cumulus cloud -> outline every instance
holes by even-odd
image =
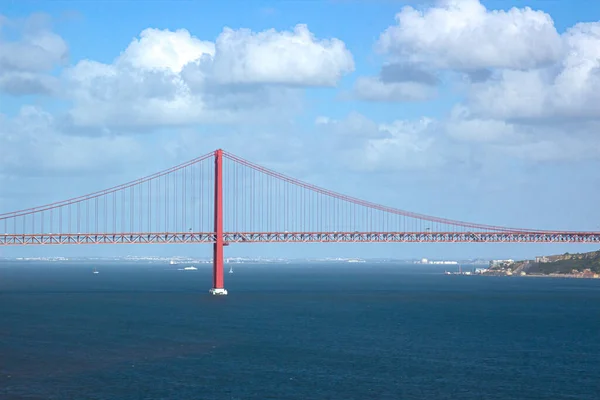
[[[370,101],[422,101],[436,97],[436,87],[440,81],[435,71],[457,71],[464,74],[472,83],[484,83],[492,76],[494,71],[508,69],[516,71],[524,71],[551,65],[561,59],[565,53],[565,45],[550,16],[542,11],[535,11],[528,7],[505,10],[489,10],[478,0],[440,0],[433,6],[421,11],[407,5],[396,16],[397,24],[389,27],[381,34],[375,48],[386,56],[387,61],[378,77],[359,78],[356,82],[354,92],[359,99]]]
[[[411,169],[432,166],[438,166],[445,162],[444,158],[436,156],[436,140],[433,120],[425,118],[415,121],[395,121],[390,124],[381,124],[378,128],[384,137],[368,139],[361,153],[365,156],[362,162],[367,169],[374,169],[386,165],[403,169]]]
[[[216,41],[216,51],[213,64],[213,75],[220,83],[234,83],[253,84],[257,83],[308,86],[334,86],[344,74],[354,71],[354,64],[352,56],[340,39],[317,40],[305,24],[298,24],[292,32],[278,32],[273,29],[257,33],[254,33],[247,29],[233,30],[226,27]]]
[[[53,93],[57,87],[58,83],[57,79],[48,73],[56,66],[63,65],[68,59],[68,47],[66,43],[61,37],[50,30],[47,17],[43,15],[33,15],[25,20],[19,21],[12,21],[0,16],[4,23],[0,23],[0,91],[13,95],[48,94]]]
[[[177,31],[146,29],[121,54],[112,64],[104,64],[84,59],[65,72],[66,86],[74,105],[70,115],[75,125],[86,126],[102,125],[140,127],[183,125],[202,122],[224,123],[268,121],[274,118],[288,118],[286,111],[293,112],[297,109],[300,97],[299,86],[334,86],[342,75],[354,69],[352,56],[339,39],[317,40],[304,25],[297,25],[293,32],[279,32],[272,30],[256,33],[243,29],[237,31],[226,28],[214,43],[200,40],[185,30]]]
[[[444,0],[422,11],[406,6],[396,16],[397,24],[386,29],[379,38],[377,46],[391,61],[420,68],[425,65],[438,70],[462,71],[468,79],[466,104],[472,114],[483,120],[534,121],[538,123],[563,123],[568,119],[586,118],[593,119],[600,118],[600,23],[579,23],[560,34],[556,30],[552,19],[548,14],[527,7],[505,10],[489,10],[478,0]],[[381,80],[371,79],[368,86],[362,77],[356,83],[366,99],[377,97],[388,102],[403,97],[398,94],[400,89]],[[414,76],[411,96],[403,96],[410,100],[415,98],[415,88],[422,88],[428,77],[401,71],[403,76]],[[426,98],[425,91],[416,92]]]
[[[355,170],[368,171],[380,171],[411,170],[438,167],[447,162],[447,157],[442,152],[444,138],[440,136],[436,121],[429,118],[423,118],[416,120],[397,120],[390,123],[377,123],[360,114],[354,113],[341,120],[335,120],[324,117],[320,117],[315,121],[322,130],[329,132],[331,141],[328,146],[335,147],[345,165]]]
[[[567,30],[562,36],[567,50],[564,58],[549,67],[522,71],[506,70],[502,71],[497,78],[478,84],[473,85],[469,94],[469,103],[474,111],[482,115],[503,119],[525,119],[536,120],[564,118],[568,119],[579,118],[600,118],[600,23],[581,23]]]
[[[215,47],[214,43],[208,41],[204,41],[192,36],[186,29],[181,29],[174,31],[149,28],[142,31],[139,38],[134,38],[126,49],[117,59],[115,64],[122,66],[128,65],[132,67],[145,70],[150,69],[167,70],[174,73],[179,73],[187,63],[201,59],[203,55],[213,57],[215,53]]]
[[[43,94],[50,95],[56,93],[59,87],[59,82],[56,77],[39,73],[15,71],[5,71],[4,73],[0,72],[0,91],[13,96]]]
[[[526,125],[472,115],[467,107],[457,105],[448,118],[437,120],[426,118],[411,120],[395,120],[389,123],[379,123],[357,113],[352,113],[339,121],[322,115],[315,120],[316,127],[322,134],[324,142],[319,147],[335,151],[328,154],[337,154],[344,165],[355,170],[370,172],[387,172],[401,170],[434,170],[446,172],[466,168],[473,170],[507,165],[516,161],[527,164],[558,162],[576,162],[586,160],[600,160],[600,143],[595,134],[600,127],[600,123],[572,123],[567,126],[546,127],[535,125]]]
[[[527,69],[549,64],[560,58],[563,53],[562,42],[551,17],[542,11],[535,11],[528,7],[522,8],[514,7],[507,11],[499,10],[489,10],[477,0],[442,0],[435,6],[422,11],[409,6],[404,7],[396,16],[397,25],[389,27],[381,34],[376,47],[393,58],[412,63],[432,66],[436,68],[468,71],[486,68],[498,68]]]
[[[445,122],[445,130],[449,137],[459,142],[488,143],[505,143],[518,141],[521,137],[514,124],[501,120],[481,118],[473,116],[468,108],[462,105],[459,105],[454,107],[449,118]]]
[[[592,124],[576,124],[576,118],[599,119],[600,23],[579,24],[558,35],[551,18],[545,13],[527,8],[513,8],[507,11],[487,10],[478,0],[446,1],[421,11],[406,6],[397,16],[398,24],[384,31],[376,44],[387,55],[378,75],[357,78],[351,96],[368,101],[405,102],[435,99],[446,69],[458,71],[469,77],[465,101],[454,108],[449,117],[433,120],[426,118],[380,123],[355,113],[340,121],[321,116],[317,121],[318,131],[332,133],[316,141],[340,149],[345,165],[364,170],[432,168],[460,162],[465,157],[483,162],[491,155],[538,162],[580,157],[591,159],[598,157]],[[71,106],[63,122],[71,132],[111,132],[125,129],[141,131],[164,127],[184,127],[202,123],[228,124],[231,131],[235,124],[289,123],[301,108],[303,87],[334,87],[344,75],[354,71],[353,57],[341,40],[316,38],[304,24],[287,31],[266,30],[261,32],[225,28],[214,41],[199,39],[186,30],[144,29],[110,64],[85,59],[63,70],[59,81],[44,72],[62,62],[68,53],[66,43],[46,28],[26,29],[17,43],[46,51],[46,61],[34,66],[27,57],[0,56],[0,87],[12,93],[55,91],[58,85]],[[75,138],[66,137],[53,116],[49,128],[61,143],[75,143]],[[15,149],[27,142],[8,140],[4,134],[3,147]],[[301,138],[286,136],[285,140],[294,140],[295,148],[306,151]],[[277,137],[266,129],[261,138],[275,143]],[[19,164],[10,155],[5,155],[4,166]],[[81,141],[80,146],[98,146],[100,142]],[[119,146],[120,136],[105,136]]]
[[[15,175],[36,175],[42,173],[67,174],[95,171],[101,168],[104,172],[117,170],[125,165],[136,162],[144,158],[145,154],[140,144],[134,138],[122,136],[74,136],[64,134],[61,129],[61,123],[49,113],[37,107],[31,106],[23,106],[15,117],[0,116],[0,174],[7,177]]]
[[[387,28],[381,35],[375,46],[386,56],[390,71],[384,66],[378,78],[358,78],[355,91],[365,100],[377,99],[387,101],[431,99],[438,74],[448,71],[460,72],[466,78],[462,87],[466,94],[463,104],[455,105],[449,117],[439,122],[449,140],[458,145],[469,146],[485,154],[534,162],[597,159],[600,139],[593,132],[600,118],[600,23],[579,23],[562,33],[558,33],[549,14],[526,7],[503,10],[489,10],[478,0],[444,0],[422,10],[405,6],[396,16],[397,24]],[[434,72],[420,72],[426,66]]]
[[[552,68],[569,54],[570,46],[557,31],[551,16],[542,11],[533,10],[528,7],[505,10],[489,10],[478,0],[439,0],[433,6],[419,10],[409,6],[404,7],[396,16],[397,24],[386,28],[375,44],[376,49],[384,55],[387,61],[378,77],[360,78],[356,81],[355,92],[358,98],[370,101],[419,101],[433,99],[436,95],[436,88],[441,82],[437,75],[444,72],[458,72],[464,75],[469,83],[481,88],[472,94],[479,101],[494,103],[504,102],[496,95],[502,88],[489,86],[489,82],[505,81],[498,78],[507,75],[515,78],[515,86],[522,85],[521,91],[532,90],[505,107],[522,110],[520,103],[529,102],[528,96],[539,96],[537,89],[533,87],[540,78],[528,72]],[[512,87],[506,90],[509,97]]]

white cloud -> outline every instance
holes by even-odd
[[[539,162],[598,159],[600,138],[593,133],[600,120],[600,23],[579,23],[559,35],[549,14],[527,8],[512,8],[508,10],[489,10],[478,0],[445,0],[421,11],[406,6],[396,16],[398,24],[387,29],[380,36],[377,46],[387,57],[389,66],[399,65],[389,80],[385,80],[385,65],[378,80],[359,78],[357,88],[362,86],[364,92],[385,101],[394,101],[401,96],[393,91],[394,85],[408,81],[414,83],[413,87],[432,88],[435,71],[452,70],[467,75],[464,104],[455,105],[449,118],[440,121],[440,125],[453,145],[468,148],[471,154],[478,152],[494,157],[516,159],[526,162]],[[426,66],[434,69],[434,74],[421,71]]]
[[[600,23],[579,23],[560,34],[556,30],[552,19],[548,14],[528,8],[512,8],[508,10],[489,10],[478,0],[446,0],[422,11],[406,6],[396,17],[399,24],[385,29],[376,45],[394,62],[407,63],[442,70],[447,69],[464,72],[471,78],[466,88],[469,112],[479,120],[508,120],[514,123],[518,120],[540,123],[564,124],[566,120],[580,118],[593,119],[600,118]],[[395,101],[393,86],[385,84],[367,86],[371,92],[376,93],[381,100]],[[366,86],[358,80],[357,85]],[[527,127],[519,127],[520,132]]]
[[[466,169],[472,172],[482,168],[486,170],[501,169],[515,162],[530,165],[542,163],[573,163],[588,160],[600,160],[600,142],[596,133],[600,128],[600,123],[584,123],[553,127],[513,123],[502,120],[480,118],[469,114],[469,109],[458,105],[447,119],[439,120],[424,118],[413,120],[396,120],[389,123],[378,123],[358,113],[352,113],[342,120],[335,120],[321,115],[314,121],[323,141],[317,147],[328,154],[335,154],[339,162],[348,168],[368,172],[386,172],[402,170],[426,170],[444,173]]]
[[[133,137],[119,136],[73,136],[62,133],[60,127],[60,123],[50,114],[37,107],[31,106],[23,106],[15,117],[0,116],[0,123],[2,127],[0,131],[0,174],[9,177],[15,175],[21,176],[40,173],[71,174],[78,174],[102,169],[104,172],[117,170],[130,164],[134,164],[146,156],[141,145]]]
[[[426,117],[417,121],[395,121],[391,124],[383,124],[379,126],[379,131],[386,136],[367,140],[362,153],[365,157],[361,161],[367,169],[374,169],[384,167],[394,167],[402,169],[411,169],[442,165],[446,160],[441,157],[436,156],[436,138],[432,131],[434,122]]]
[[[118,169],[126,163],[131,164],[161,152],[152,138],[122,136],[114,133],[178,127],[177,131],[169,130],[169,145],[176,144],[185,137],[180,131],[197,124],[208,123],[229,124],[217,134],[206,135],[197,131],[192,136],[199,136],[194,143],[202,148],[209,143],[222,144],[222,138],[238,130],[235,125],[248,126],[255,122],[269,122],[269,129],[264,129],[258,140],[251,129],[245,129],[246,140],[242,140],[242,133],[234,135],[240,143],[268,152],[265,142],[288,146],[293,138],[274,134],[273,124],[288,122],[300,107],[301,87],[334,86],[342,75],[354,69],[352,56],[339,39],[322,40],[315,38],[305,25],[298,25],[292,32],[270,30],[256,33],[246,30],[225,29],[215,43],[198,39],[184,29],[173,31],[147,28],[108,64],[86,58],[64,69],[57,80],[48,74],[37,76],[39,70],[25,68],[27,59],[21,59],[21,64],[11,70],[11,77],[6,79],[7,87],[16,85],[17,77],[39,92],[35,85],[43,85],[59,93],[69,106],[64,116],[50,114],[37,107],[23,107],[15,117],[3,117],[0,135],[0,175],[5,177],[51,172],[55,174],[85,173],[100,168]],[[53,41],[38,34],[36,41],[48,47]],[[185,149],[188,157],[197,156],[197,149]],[[10,63],[2,58],[3,65]]]
[[[68,54],[68,47],[64,40],[56,34],[45,29],[41,30],[35,29],[36,30],[22,32],[19,39],[12,41],[4,40],[0,41],[0,69],[5,70],[30,71],[43,71],[48,70],[66,61]]]
[[[350,112],[344,119],[340,120],[333,119],[326,116],[320,116],[315,119],[315,124],[326,129],[330,133],[341,139],[341,142],[348,144],[349,140],[358,138],[361,139],[381,136],[378,124],[370,119],[359,113],[355,112]]]
[[[420,169],[438,167],[444,164],[447,160],[442,151],[443,147],[441,142],[444,138],[440,136],[436,121],[428,118],[423,118],[413,121],[396,120],[388,124],[379,124],[357,113],[352,113],[342,120],[333,120],[319,117],[316,122],[322,130],[329,134],[330,148],[334,148],[344,164],[350,168],[363,171],[387,171]]]
[[[64,64],[68,57],[68,47],[64,40],[56,34],[50,31],[43,15],[34,15],[23,21],[11,21],[0,15],[0,20],[4,19],[4,23],[0,25],[0,92],[5,92],[14,95],[47,94],[51,93],[56,89],[58,82],[56,78],[47,73],[56,66]],[[17,39],[7,40],[10,35],[1,35],[6,30]]]
[[[143,127],[179,125],[207,120],[206,107],[201,98],[196,97],[178,75],[168,71],[155,71],[126,68],[85,60],[64,72],[64,81],[68,96],[73,102],[73,106],[69,113],[74,125],[84,127],[108,126],[113,127]]]
[[[356,97],[363,100],[393,102],[430,100],[436,97],[439,71],[451,70],[465,73],[474,81],[486,78],[496,70],[510,69],[513,74],[535,68],[551,65],[562,57],[566,46],[554,26],[554,22],[548,14],[528,8],[512,8],[508,10],[489,10],[477,0],[440,0],[437,4],[421,11],[407,5],[396,15],[397,25],[388,27],[380,36],[375,47],[386,56],[387,63],[383,66],[379,77],[362,77],[356,80],[354,91]],[[490,100],[495,100],[494,93],[489,93]],[[521,98],[517,101],[527,101]]]
[[[399,25],[385,31],[378,42],[389,55],[378,76],[358,78],[352,95],[367,101],[423,101],[435,98],[441,73],[434,68],[451,68],[471,74],[493,68],[485,79],[467,85],[468,97],[445,119],[433,120],[426,118],[379,123],[355,112],[340,121],[325,116],[317,119],[317,132],[329,132],[329,136],[316,136],[314,144],[297,134],[274,135],[272,127],[262,129],[261,142],[285,144],[286,139],[294,143],[295,155],[314,147],[340,150],[344,165],[365,171],[438,168],[451,164],[486,163],[486,157],[507,158],[533,162],[599,157],[592,125],[577,125],[565,119],[584,116],[591,118],[600,117],[599,95],[600,24],[580,24],[558,36],[549,15],[525,8],[490,12],[477,1],[446,1],[421,13],[409,7],[398,13]],[[51,133],[40,146],[49,146],[61,159],[71,146],[81,146],[85,151],[106,144],[117,148],[137,144],[110,133],[124,129],[142,131],[165,127],[184,127],[205,123],[227,124],[227,131],[237,131],[237,126],[262,122],[285,127],[301,107],[302,87],[335,85],[343,75],[355,70],[352,56],[340,39],[316,39],[304,24],[289,31],[261,31],[224,29],[214,42],[199,39],[186,30],[145,29],[109,64],[84,59],[64,71],[60,78],[61,91],[72,104],[65,121],[51,117],[47,125]],[[41,80],[37,70],[12,69],[13,79],[3,81],[0,74],[0,86],[29,86],[31,92],[54,91],[59,83],[47,75]],[[22,165],[15,155],[38,135],[43,136],[40,128],[35,135],[4,135],[4,170]],[[62,49],[45,28],[34,42],[47,49]],[[104,137],[77,138],[65,135],[58,122],[75,134],[103,132]],[[73,168],[87,161],[93,164],[105,161],[92,155],[81,160],[75,158]],[[67,50],[55,51],[49,65],[54,65]],[[64,160],[49,161],[49,168],[67,167]],[[175,141],[180,133],[170,131]],[[210,140],[197,133],[200,141]],[[254,128],[243,131],[249,136]],[[512,40],[518,34],[522,41]]]
[[[293,32],[278,32],[270,30],[254,34],[248,30],[225,29],[214,43],[198,40],[185,30],[176,31],[149,29],[144,30],[139,39],[134,39],[112,65],[86,60],[81,61],[64,72],[66,87],[74,105],[70,115],[76,126],[101,126],[142,127],[183,125],[197,123],[228,123],[261,121],[266,122],[278,118],[287,119],[298,107],[300,95],[299,86],[333,86],[343,74],[353,70],[352,56],[339,39],[317,40],[304,25],[298,25]]]
[[[459,142],[488,143],[501,143],[512,142],[519,140],[520,136],[517,132],[516,126],[503,120],[485,119],[471,116],[468,108],[460,105],[454,108],[445,124],[446,133],[453,139]]]
[[[38,73],[14,71],[9,71],[11,72],[0,73],[0,92],[4,92],[8,94],[17,96],[22,95],[48,94],[52,94],[56,93],[59,87],[59,80],[52,76]]]
[[[549,118],[600,118],[600,23],[582,23],[570,28],[562,35],[567,49],[565,57],[555,64],[547,68],[518,71],[504,70],[496,79],[473,85],[469,96],[469,103],[473,111],[482,115],[505,119],[521,118],[539,120]]]
[[[215,123],[226,124],[264,122],[274,119],[286,118],[296,107],[299,93],[291,89],[263,87],[253,88],[249,91],[215,87],[202,87],[200,91],[188,84],[181,76],[170,72],[125,69],[83,60],[65,74],[70,96],[74,104],[69,113],[74,125],[82,127],[117,127],[147,129],[169,126],[181,126],[199,123]]]
[[[119,57],[116,62],[117,65],[129,65],[134,68],[145,69],[165,69],[178,74],[186,64],[198,60],[204,55],[213,57],[215,53],[215,47],[214,43],[200,40],[192,36],[186,29],[181,29],[174,31],[149,28],[144,30],[140,34],[140,38],[134,38],[127,48]]]
[[[272,29],[257,33],[254,33],[247,29],[233,30],[226,27],[216,41],[216,50],[213,67],[213,76],[221,83],[247,83],[277,84],[307,86],[333,86],[338,82],[342,75],[354,71],[353,55],[346,49],[345,43],[338,39],[317,40],[306,25],[298,24],[291,33],[287,31],[279,32]]]
[[[396,15],[397,25],[387,28],[381,35],[377,44],[378,49],[394,58],[413,63],[426,65],[441,69],[466,70],[475,70],[485,68],[501,68],[524,69],[536,67],[556,61],[562,54],[562,41],[554,26],[552,18],[542,11],[535,11],[529,8],[512,8],[508,11],[498,10],[488,10],[477,0],[444,0],[422,12],[408,6]]]

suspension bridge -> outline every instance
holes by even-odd
[[[213,244],[213,294],[224,295],[224,247],[232,243],[273,243],[350,242],[354,243],[473,242],[600,243],[600,232],[556,231],[515,228],[471,223],[419,214],[362,200],[321,188],[276,172],[222,150],[216,150],[185,163],[137,180],[86,195],[36,207],[0,214],[0,246],[58,245],[207,243]]]

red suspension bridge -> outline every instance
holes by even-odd
[[[19,245],[204,243],[213,243],[213,294],[226,294],[223,284],[223,248],[231,243],[279,242],[294,243],[325,242],[483,242],[525,242],[600,243],[600,232],[553,231],[512,228],[464,222],[414,213],[365,201],[330,191],[281,174],[221,150],[217,150],[177,166],[131,182],[86,195],[41,206],[0,214],[0,246]]]

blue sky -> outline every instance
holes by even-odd
[[[457,0],[435,1],[312,1],[167,1],[140,2],[130,1],[0,1],[0,136],[0,213],[71,197],[118,184],[188,160],[219,147],[256,162],[322,186],[371,201],[421,213],[488,224],[547,229],[600,230],[600,212],[597,207],[600,190],[600,94],[600,3],[585,1],[497,1]],[[590,250],[588,246],[524,245],[427,245],[394,245],[230,246],[228,255],[275,255],[437,257],[527,257],[542,253]],[[208,254],[208,247],[154,247],[26,248],[0,249],[0,255],[113,254]]]

